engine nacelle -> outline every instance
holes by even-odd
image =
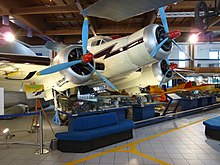
[[[163,79],[163,82],[167,82],[168,81],[172,78],[173,72],[171,71],[170,70],[167,74],[167,72],[169,69],[169,64],[165,61],[167,60],[162,60],[160,61],[155,63],[147,67],[144,67],[141,73],[141,74],[143,78],[145,84],[146,82],[146,85],[158,85],[162,80]],[[166,73],[166,77],[165,75]],[[164,79],[162,78],[164,77]]]
[[[151,63],[157,60],[161,60],[167,58],[171,52],[173,45],[172,47],[172,42],[169,40],[163,44],[159,50],[156,53],[153,58],[150,58],[150,53],[154,50],[156,46],[162,42],[166,37],[167,39],[167,35],[163,27],[159,25],[155,24],[151,24],[129,36],[127,40],[128,45],[129,45],[127,49],[128,55],[133,64],[134,64],[140,67]]]
[[[156,46],[160,43],[166,38],[167,38],[166,33],[163,27],[159,25],[155,24],[152,24],[148,26],[144,29],[144,37],[143,37],[145,45],[148,51],[148,52],[152,52]],[[170,53],[172,49],[172,42],[170,41],[168,41],[163,44],[154,57],[155,59],[160,60],[167,58]]]
[[[61,71],[60,72],[65,78],[66,82],[67,80],[75,84],[81,84],[87,82],[92,76],[94,72],[88,64],[80,63],[75,65]],[[55,65],[68,62],[77,60],[81,60],[83,53],[82,48],[83,47],[79,45],[77,46],[75,45],[71,45],[61,50],[55,58],[53,62],[54,64]],[[94,61],[89,62],[93,65],[94,65]]]

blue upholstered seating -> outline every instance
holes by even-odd
[[[117,117],[115,113],[105,113],[107,114],[96,115],[86,116],[77,118],[74,122],[74,126],[72,131],[66,132],[56,133],[55,137],[61,140],[70,140],[83,141],[92,139],[103,136],[120,132],[134,128],[134,123],[131,121],[126,119],[122,121],[118,122]]]
[[[216,117],[215,117],[207,120],[203,122],[204,125],[212,129],[219,130],[220,130],[220,116]]]
[[[133,137],[132,132],[133,127],[134,129],[134,123],[132,120],[128,120],[126,119],[118,121],[117,114],[116,116],[115,112],[111,112],[111,113],[100,114],[96,115],[85,116],[76,118],[71,124],[73,125],[69,127],[68,132],[64,132],[56,133],[56,135],[55,135],[58,140],[58,149],[65,152],[82,152],[91,150],[100,147],[115,143],[121,141],[129,139]],[[76,149],[76,146],[81,148],[86,146],[86,148],[82,149]],[[75,146],[75,149],[74,147],[70,147],[70,145]]]
[[[207,120],[202,123],[206,126],[205,129],[205,134],[210,137],[214,139],[220,140],[220,116],[216,117],[215,117]]]

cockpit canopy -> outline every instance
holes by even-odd
[[[88,40],[88,46],[91,47],[97,46],[103,44],[112,40],[112,38],[108,36],[95,36],[91,38]]]

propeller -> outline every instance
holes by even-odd
[[[177,69],[178,67],[179,66],[175,63],[170,63],[168,66],[169,68],[164,75],[161,81],[160,82],[159,86],[161,86],[163,82],[167,75],[170,71],[175,73],[186,81],[188,81],[184,76],[177,72],[177,71],[181,71],[181,69]],[[185,69],[184,71],[186,71]]]
[[[150,57],[153,58],[162,46],[167,42],[172,42],[183,52],[184,52],[185,55],[192,60],[192,58],[177,44],[174,39],[175,39],[181,35],[181,31],[179,30],[169,31],[167,20],[166,18],[165,7],[161,7],[160,9],[159,7],[159,11],[161,19],[164,29],[166,33],[166,38],[162,41],[154,48],[150,54]]]
[[[37,74],[38,76],[43,75],[45,75],[53,73],[60,71],[69,67],[77,64],[82,62],[82,60],[75,60],[77,61],[73,61],[59,64],[55,65],[52,66],[40,71],[41,72],[37,72]]]
[[[81,63],[88,64],[104,82],[108,84],[108,86],[112,88],[112,89],[117,91],[117,88],[105,77],[95,69],[92,64],[89,63],[93,60],[94,57],[93,54],[89,53],[87,53],[87,48],[89,32],[88,18],[86,17],[84,17],[84,20],[82,30],[82,41],[83,55],[81,59],[82,60],[77,60],[69,62],[59,64],[55,65],[52,66],[38,72],[37,71],[37,75],[45,75],[57,72],[77,64]]]

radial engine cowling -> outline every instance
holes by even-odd
[[[172,70],[171,72],[170,70],[167,74],[167,72],[169,69],[169,65],[166,60],[162,60],[160,61],[155,63],[147,67],[144,67],[141,74],[142,74],[143,77],[146,84],[147,83],[149,85],[158,85],[160,83],[164,76],[165,76],[164,80],[163,81],[163,82],[167,82],[168,81],[172,78],[173,74]],[[166,73],[166,76],[165,75]]]
[[[144,42],[146,47],[148,51],[148,52],[152,52],[156,46],[160,43],[166,38],[167,38],[167,35],[163,27],[159,25],[155,24],[152,24],[148,26],[144,29]],[[170,40],[169,40],[163,44],[154,57],[155,59],[160,60],[167,58],[170,53],[172,49],[172,44]]]
[[[92,76],[94,72],[91,67],[87,64],[81,63],[79,63],[61,71],[60,72],[65,78],[67,80],[75,84],[81,84],[87,82]],[[69,46],[60,51],[54,60],[54,65],[67,62],[78,60],[81,60],[83,54],[82,47],[80,46],[72,45],[70,46]],[[93,60],[89,63],[92,65],[94,65],[94,61]]]

